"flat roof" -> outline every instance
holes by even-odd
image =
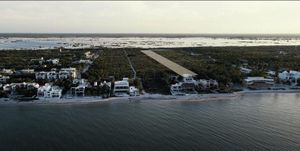
[[[193,76],[197,75],[197,74],[189,70],[174,62],[154,52],[150,50],[145,50],[141,51],[141,52],[155,60],[166,67],[178,74],[182,76],[186,75],[184,74],[189,74]]]

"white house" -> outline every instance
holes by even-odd
[[[115,81],[114,84],[114,89],[113,91],[115,96],[125,96],[129,94],[129,85],[128,78],[123,78],[123,80],[121,81]]]
[[[11,69],[3,69],[2,68],[1,73],[4,74],[10,75],[14,73],[15,72]]]
[[[4,85],[3,86],[3,90],[6,91],[10,91],[12,86],[11,84],[6,84]]]
[[[88,87],[90,85],[88,81],[89,80],[83,79],[75,79],[73,80],[73,84],[78,85],[79,86],[73,87],[72,88],[72,92],[73,92],[75,96],[83,96],[85,95],[85,91],[86,87]]]
[[[186,83],[196,84],[196,82],[193,78],[192,75],[188,74],[183,74],[183,82]]]
[[[87,79],[74,79],[73,82],[73,84],[81,85],[87,87],[89,86],[89,83]]]
[[[49,71],[51,72],[47,72],[47,79],[52,80],[56,80],[58,77],[58,73],[55,71]]]
[[[291,69],[288,73],[288,71],[284,71],[278,74],[279,79],[284,81],[289,80],[296,80],[300,78],[300,72],[292,70]]]
[[[72,88],[75,96],[85,96],[85,91],[86,87],[83,85],[78,85],[80,86],[74,87]]]
[[[34,69],[23,69],[19,71],[22,73],[25,74],[33,74],[35,72]]]
[[[38,97],[49,98],[61,98],[62,96],[62,90],[61,88],[57,86],[53,86],[47,83],[48,84],[46,84],[43,86],[39,88],[38,89],[37,95]]]
[[[22,83],[13,83],[4,85],[3,88],[4,91],[9,91],[15,89],[17,87],[28,87],[26,88],[30,87],[39,88],[39,84],[37,83],[28,83],[24,82]]]
[[[199,79],[201,80],[197,80],[197,85],[199,85],[203,87],[205,89],[207,89],[213,87],[218,87],[219,86],[217,81],[212,79],[207,80],[205,79]]]
[[[35,74],[35,78],[38,80],[43,80],[47,79],[47,72],[42,71],[40,72],[36,72]]]
[[[240,72],[246,74],[248,74],[252,72],[252,70],[247,68],[241,67],[240,68]]]
[[[59,59],[55,58],[56,59],[49,59],[46,61],[52,64],[55,65],[59,64]]]
[[[192,93],[192,94],[196,93],[195,90],[196,81],[193,79],[192,75],[188,74],[183,74],[183,78],[182,81],[172,85],[171,84],[170,91],[172,95],[183,95]]]
[[[69,79],[71,77],[70,72],[66,71],[61,71],[58,73],[59,79],[63,80],[61,79]]]
[[[182,84],[184,83],[180,82],[179,83],[173,84],[171,85],[170,90],[171,94],[174,95],[184,95],[186,94],[182,91],[184,90]]]
[[[269,79],[262,77],[246,77],[248,78],[244,79],[244,83],[248,88],[257,89],[266,89],[272,87],[274,84],[274,79]]]
[[[77,72],[76,68],[63,68],[59,71],[63,73],[64,71],[65,73],[65,71],[70,73],[70,77],[75,78],[77,77]]]

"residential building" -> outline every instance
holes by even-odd
[[[244,79],[244,85],[251,89],[268,89],[274,85],[274,79],[269,79],[262,77],[246,77],[248,78]]]
[[[55,65],[59,64],[59,59],[55,58],[56,59],[49,59],[46,61],[52,64]]]
[[[40,72],[36,72],[35,74],[35,78],[38,80],[46,80],[47,78],[47,72],[42,71]]]
[[[2,69],[0,73],[2,74],[11,75],[15,72],[11,69]]]
[[[284,71],[278,74],[279,79],[282,80],[296,80],[300,78],[300,72],[292,70],[291,69],[288,73],[288,71]]]
[[[125,96],[129,94],[129,85],[128,78],[123,78],[123,80],[121,81],[115,81],[114,84],[114,89],[113,91],[115,96]]]
[[[58,73],[59,79],[63,80],[64,79],[69,79],[71,77],[70,72],[66,71],[61,71]]]
[[[50,80],[56,80],[58,77],[58,73],[55,71],[49,71],[51,72],[47,72],[47,79]]]
[[[205,79],[199,79],[201,80],[197,80],[197,85],[202,87],[203,89],[218,88],[219,85],[217,81],[212,79],[207,80]]]
[[[73,86],[72,91],[75,96],[85,96],[85,91],[86,87],[84,85],[80,85],[76,87],[74,87]]]
[[[19,73],[26,74],[34,74],[35,73],[34,69],[23,69],[19,71],[21,72]]]
[[[62,72],[63,71],[64,72],[65,71],[70,73],[70,77],[72,78],[76,78],[77,76],[77,72],[76,68],[63,68],[59,71]]]
[[[252,72],[252,70],[247,68],[241,67],[240,68],[240,72],[246,74],[248,74]]]
[[[62,89],[60,87],[56,86],[51,86],[53,85],[46,83],[48,84],[46,84],[38,89],[37,95],[38,97],[49,98],[61,98],[62,96]]]
[[[181,95],[190,94],[194,94],[196,93],[195,88],[196,82],[193,78],[192,75],[188,74],[183,74],[183,76],[181,77],[183,77],[182,81],[175,84],[171,85],[170,90],[171,94],[174,95]]]
[[[74,79],[73,82],[74,85],[78,85],[76,87],[72,87],[72,94],[74,94],[76,96],[85,96],[85,91],[86,87],[89,87],[90,85],[88,81],[89,80],[83,79]]]

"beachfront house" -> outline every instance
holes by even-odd
[[[114,84],[114,89],[113,91],[115,96],[127,96],[129,93],[129,85],[128,78],[123,78],[123,80],[121,81],[115,81]]]
[[[298,71],[291,70],[289,71],[284,71],[278,74],[279,79],[283,81],[290,81],[294,80],[296,82],[298,78],[299,80],[300,76],[300,72]]]
[[[246,77],[248,78],[244,79],[244,85],[249,88],[252,89],[267,89],[271,88],[274,84],[274,79],[269,79],[262,77]]]
[[[212,79],[207,80],[205,79],[200,79],[196,81],[198,86],[199,86],[204,90],[210,89],[213,88],[218,88],[219,85],[217,81]]]
[[[172,84],[170,88],[170,91],[172,95],[179,95],[192,94],[196,93],[195,88],[196,82],[193,78],[192,75],[188,74],[183,74],[182,76],[183,80],[175,84]]]
[[[73,95],[76,96],[85,96],[85,91],[86,87],[82,85],[77,85],[79,86],[73,87],[71,88],[72,92]]]
[[[61,88],[57,86],[53,86],[50,84],[46,83],[45,85],[39,88],[38,89],[37,96],[41,98],[61,98],[62,96],[62,90]]]
[[[73,81],[73,85],[77,85],[76,86],[71,88],[72,92],[73,95],[78,96],[85,96],[85,91],[86,87],[89,87],[90,85],[88,81],[89,80],[83,79],[74,79]]]

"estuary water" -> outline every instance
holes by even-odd
[[[98,34],[35,34],[0,34],[0,50],[27,49],[49,49],[61,47],[72,49],[79,48],[101,47],[116,48],[165,48],[188,47],[205,47],[212,46],[216,47],[231,46],[300,46],[300,35],[200,35],[196,35],[182,34],[178,35],[174,34],[170,35],[166,34],[160,34],[156,35],[150,34]]]
[[[178,151],[191,150],[300,150],[300,94],[292,93],[269,93],[267,94],[247,94],[227,99],[204,101],[147,100],[132,102],[127,100],[121,101],[110,101],[96,104],[40,105],[22,105],[18,104],[0,105],[0,151],[20,151],[42,151],[65,150],[71,151],[98,150],[120,150],[124,151],[131,150],[161,150],[165,151],[170,150]]]

